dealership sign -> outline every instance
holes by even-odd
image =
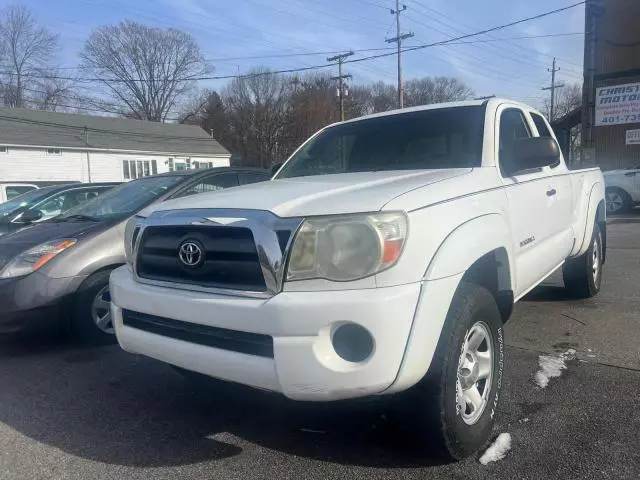
[[[596,92],[595,126],[601,126],[634,123],[640,123],[640,83],[628,84],[598,88]]]

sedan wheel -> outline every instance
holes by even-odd
[[[615,191],[611,191],[606,193],[606,203],[607,213],[614,214],[620,212],[623,208],[625,204],[624,200],[622,196],[619,192]]]
[[[92,318],[96,326],[102,331],[109,334],[114,334],[114,330],[111,317],[110,306],[111,298],[110,300],[109,284],[100,289],[94,298],[92,305]]]

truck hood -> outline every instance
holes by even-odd
[[[472,171],[471,167],[461,169],[450,169],[407,171],[385,171],[313,176],[274,180],[240,187],[218,192],[205,193],[168,201],[148,207],[138,215],[147,216],[156,211],[205,208],[228,208],[268,210],[281,217],[308,216],[378,211],[391,200],[411,190],[467,174]]]

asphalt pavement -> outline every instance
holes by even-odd
[[[510,432],[513,446],[506,458],[483,467],[476,456],[456,464],[443,464],[435,459],[418,457],[410,439],[386,420],[383,406],[368,402],[350,402],[330,405],[293,403],[276,395],[214,382],[193,386],[166,365],[120,351],[117,345],[93,349],[55,343],[41,337],[0,341],[0,479],[300,479],[360,478],[365,479],[639,479],[640,473],[640,226],[640,216],[609,225],[609,249],[603,289],[596,299],[578,302],[567,298],[556,275],[518,304],[506,330],[508,364],[495,434]],[[559,378],[553,378],[544,390],[532,381],[541,355],[558,355],[571,349],[577,352]]]

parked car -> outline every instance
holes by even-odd
[[[611,214],[621,213],[629,210],[636,205],[640,204],[640,164],[633,168],[603,172],[606,186],[606,192],[607,212]]]
[[[125,262],[123,237],[126,220],[144,207],[155,202],[207,192],[268,179],[270,173],[259,170],[238,168],[218,168],[177,172],[142,178],[116,187],[92,201],[79,206],[49,221],[0,238],[0,300],[3,306],[0,315],[0,333],[17,332],[30,326],[53,325],[72,328],[85,339],[99,343],[115,341],[110,318],[108,281],[111,270]]]
[[[548,122],[533,108],[507,100],[495,99],[415,108],[373,115],[330,126],[313,136],[280,168],[272,181],[211,195],[173,200],[147,208],[126,225],[127,264],[111,274],[112,320],[122,349],[157,359],[185,370],[280,393],[294,400],[325,401],[396,393],[407,422],[422,438],[416,444],[433,453],[439,445],[448,456],[458,459],[472,454],[489,440],[506,364],[503,326],[516,302],[560,266],[567,289],[578,297],[593,297],[600,289],[606,244],[606,220],[603,176],[598,168],[569,171]]]
[[[38,188],[38,186],[34,184],[18,183],[0,183],[0,203],[3,203],[25,193]]]
[[[52,218],[70,209],[96,197],[114,187],[118,183],[103,183],[81,184],[51,186],[35,189],[18,196],[7,202],[0,204],[0,236],[13,232],[35,223],[39,223]]]

